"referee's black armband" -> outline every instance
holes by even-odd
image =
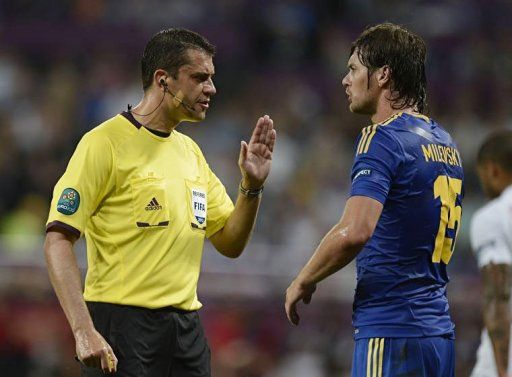
[[[249,198],[260,197],[261,197],[264,187],[264,186],[261,187],[257,189],[246,189],[242,186],[242,182],[240,182],[239,186],[239,190],[241,194]]]

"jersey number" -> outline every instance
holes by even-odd
[[[458,233],[462,211],[462,207],[456,204],[456,200],[457,194],[461,194],[462,184],[462,180],[449,177],[445,175],[441,175],[434,181],[434,199],[440,198],[441,205],[439,229],[435,241],[435,246],[432,258],[433,263],[440,263],[442,260],[446,265],[450,261],[453,251],[457,234]],[[446,237],[446,233],[447,229],[455,230],[454,238]]]

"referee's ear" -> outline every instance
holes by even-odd
[[[168,82],[169,79],[174,79],[168,72],[162,69],[158,69],[154,72],[153,77],[153,82],[152,87],[157,88],[165,89],[169,83]]]

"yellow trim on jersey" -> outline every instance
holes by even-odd
[[[372,126],[368,126],[364,128],[363,129],[361,135],[362,133],[362,135],[357,148],[357,152],[355,153],[360,154],[362,151],[363,146],[365,143],[368,129]]]
[[[366,144],[364,148],[362,153],[367,153],[370,145],[371,141],[373,138],[376,132],[378,125],[374,125],[372,126],[371,127],[371,132],[367,139]]]
[[[403,112],[399,112],[399,113],[393,115],[383,122],[376,125],[387,125],[399,117],[403,115]]]
[[[393,115],[381,123],[377,123],[366,127],[362,129],[362,135],[357,148],[357,154],[367,153],[369,149],[371,142],[373,138],[376,133],[378,127],[387,125],[399,117],[404,113],[400,112]]]
[[[384,346],[384,338],[370,338],[368,347],[366,377],[382,377],[383,364]]]
[[[407,113],[415,117],[421,118],[421,119],[425,120],[425,121],[430,123],[430,118],[422,114],[416,113]]]

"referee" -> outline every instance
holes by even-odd
[[[201,306],[196,293],[205,236],[219,252],[230,258],[238,257],[249,240],[256,217],[265,180],[269,174],[276,135],[271,118],[266,115],[258,119],[249,143],[242,141],[238,163],[242,176],[235,206],[229,198],[223,185],[211,170],[198,146],[188,137],[174,130],[181,121],[197,122],[204,119],[212,97],[217,92],[213,83],[215,47],[203,37],[185,29],[166,29],[154,35],[145,47],[141,63],[143,98],[138,105],[113,117],[84,135],[69,162],[66,171],[55,186],[47,226],[47,234],[44,248],[51,281],[75,337],[77,358],[81,361],[81,376],[100,376],[107,372],[120,376],[149,377],[194,377],[210,376],[210,352],[197,312]],[[86,237],[88,268],[83,294],[80,275],[73,251],[73,244],[83,233]]]

